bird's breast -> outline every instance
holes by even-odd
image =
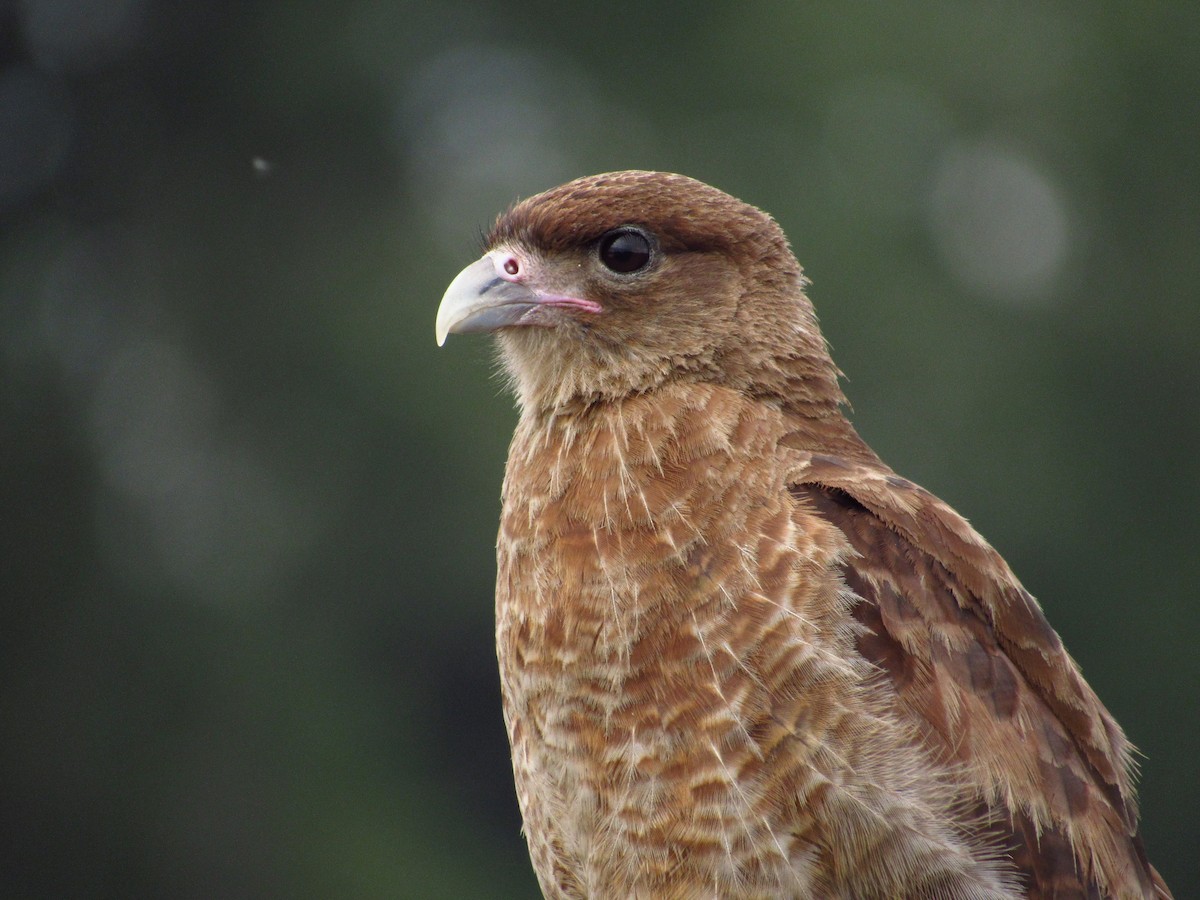
[[[789,504],[771,421],[739,400],[714,391],[693,392],[686,403],[631,403],[586,420],[551,423],[536,431],[519,428],[509,459],[498,548],[497,623],[498,653],[518,790],[533,853],[541,843],[586,869],[588,859],[635,867],[639,874],[677,870],[681,848],[707,873],[744,867],[728,844],[729,821],[737,820],[743,856],[770,846],[769,807],[776,793],[765,780],[763,763],[775,745],[792,737],[787,724],[805,715],[797,709],[781,710],[763,678],[774,667],[794,667],[809,653],[816,673],[824,657],[816,634],[808,644],[802,625],[828,619],[838,601],[831,565],[839,549],[832,537],[801,533]],[[620,884],[620,873],[592,874],[589,884]]]
[[[778,569],[782,558],[795,556],[794,528],[781,465],[771,465],[780,451],[769,418],[733,392],[694,387],[679,397],[639,397],[573,417],[519,426],[510,454],[498,546],[497,615],[503,638],[510,639],[515,663],[527,671],[553,670],[557,677],[622,683],[621,699],[629,697],[628,680],[692,662],[703,652],[701,624],[721,619],[739,597],[760,585],[764,570]],[[775,589],[788,579],[775,571]]]

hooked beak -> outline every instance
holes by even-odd
[[[547,321],[531,321],[538,318],[535,312],[546,307],[572,307],[593,313],[601,311],[601,304],[589,300],[543,293],[524,283],[524,275],[510,275],[504,272],[502,261],[512,256],[493,250],[462,270],[453,280],[445,292],[437,313],[435,331],[438,346],[443,346],[449,333],[489,332],[506,326],[530,324],[553,324]]]

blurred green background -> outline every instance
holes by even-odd
[[[504,456],[515,413],[493,372],[488,340],[463,337],[436,351],[432,319],[444,285],[478,253],[478,233],[513,199],[595,171],[634,167],[679,170],[772,211],[792,238],[866,437],[894,467],[953,502],[1006,555],[1142,752],[1146,846],[1178,897],[1200,896],[1194,812],[1200,807],[1200,656],[1196,648],[1200,575],[1200,4],[1055,2],[586,4],[569,2],[230,2],[179,4],[158,0],[27,0],[0,4],[0,530],[0,828],[0,895],[15,897],[535,897],[536,888],[518,829],[492,651],[492,553]]]

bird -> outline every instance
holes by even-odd
[[[835,364],[808,296],[809,284],[779,224],[767,213],[702,182],[675,173],[622,171],[581,178],[518,202],[495,220],[481,257],[452,279],[436,315],[437,343],[452,333],[491,332],[519,411],[505,469],[497,546],[496,635],[503,708],[523,829],[540,887],[547,898],[1017,898],[1171,897],[1141,842],[1131,745],[1006,561],[949,505],[888,467],[854,430]]]

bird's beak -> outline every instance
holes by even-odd
[[[435,331],[438,346],[443,346],[449,333],[489,332],[506,326],[533,324],[547,325],[552,323],[536,313],[548,307],[571,308],[589,313],[601,312],[601,305],[592,300],[543,292],[524,282],[524,276],[508,275],[503,270],[503,261],[512,255],[492,251],[465,268],[453,280],[445,292],[437,313]]]
[[[526,312],[538,305],[538,299],[532,289],[504,278],[498,273],[492,254],[487,254],[460,272],[449,285],[441,301],[436,318],[436,337],[438,346],[443,346],[449,333],[487,332],[509,324],[516,324]]]

